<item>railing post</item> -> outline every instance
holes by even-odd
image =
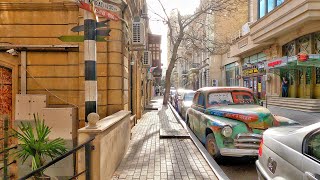
[[[85,147],[85,164],[86,176],[86,180],[90,180],[91,172],[90,173],[91,165],[91,142],[90,142],[86,144]]]
[[[8,151],[6,151],[6,150],[8,146],[8,131],[9,127],[8,122],[9,122],[9,118],[6,116],[4,119],[4,147],[3,145],[4,152],[3,156],[4,162],[3,160],[4,164],[3,163],[4,167],[4,170],[3,168],[4,172],[3,174],[4,176],[4,180],[7,180],[8,178]]]

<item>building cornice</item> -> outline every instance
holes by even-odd
[[[24,10],[29,11],[34,10],[38,11],[47,10],[71,10],[75,11],[80,9],[79,8],[75,2],[70,1],[66,1],[64,2],[58,2],[42,3],[24,2],[0,2],[0,10],[10,11],[15,10]]]

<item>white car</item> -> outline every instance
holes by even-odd
[[[181,115],[184,120],[187,110],[187,109],[191,107],[192,103],[195,93],[195,91],[191,90],[185,90],[182,94],[178,100],[178,111]]]
[[[304,127],[302,126],[287,126],[271,128],[267,130],[263,133],[263,139],[259,151],[259,158],[256,162],[257,171],[260,180],[268,179],[281,180],[320,180],[320,122],[312,125]]]

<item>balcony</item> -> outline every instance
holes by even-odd
[[[313,28],[309,28],[310,31],[315,31],[314,27],[320,31],[320,27],[317,27],[319,22],[314,22],[320,19],[320,4],[318,0],[287,0],[281,5],[277,7],[272,11],[268,14],[251,25],[250,26],[250,33],[253,43],[258,44],[266,44],[274,42],[275,39],[285,35],[296,30],[300,30],[304,34],[311,33],[302,31],[309,31],[305,29],[305,25],[314,24]]]

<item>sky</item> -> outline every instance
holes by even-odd
[[[158,1],[159,0],[147,0],[148,7],[149,11],[148,12],[150,19],[149,21],[150,27],[152,34],[157,34],[162,35],[162,41],[161,48],[162,50],[161,59],[164,67],[167,67],[167,28],[162,22],[156,21],[159,20],[158,16],[153,13],[154,12],[155,12],[164,16],[161,6]],[[188,14],[192,14],[198,6],[200,2],[200,0],[161,0],[161,1],[166,9],[166,10],[169,15],[171,11],[176,8],[180,11],[182,15]]]

